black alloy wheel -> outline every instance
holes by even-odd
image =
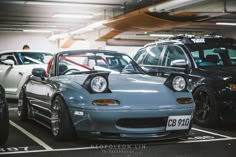
[[[28,115],[28,101],[25,95],[25,93],[23,89],[22,89],[19,95],[18,104],[18,115],[19,119],[23,121],[27,119]]]
[[[62,97],[57,95],[53,102],[51,108],[51,127],[52,133],[55,138],[59,140],[72,140],[75,136],[75,130],[70,118],[68,110],[64,101]]]
[[[216,103],[214,95],[206,88],[204,87],[200,87],[194,91],[193,95],[196,106],[196,108],[194,114],[194,122],[199,125],[201,126],[208,127],[212,127],[216,126],[219,122],[219,113],[218,104]]]

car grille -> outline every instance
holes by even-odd
[[[119,119],[116,123],[117,126],[129,128],[148,128],[161,127],[165,127],[168,119],[168,117],[164,117],[162,118],[127,118]]]

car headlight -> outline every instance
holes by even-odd
[[[101,93],[105,91],[107,88],[107,84],[108,86],[107,80],[102,76],[97,76],[95,77],[91,80],[91,81],[90,85],[92,90],[97,93]]]
[[[173,89],[177,91],[181,91],[185,89],[186,87],[186,79],[185,81],[184,77],[180,76],[175,76],[172,81],[172,83]]]
[[[110,89],[109,91],[109,86],[108,77],[109,73],[107,72],[101,72],[97,71],[97,72],[92,73],[87,77],[82,85],[82,87],[86,89],[89,93],[93,94],[102,93],[111,93]]]

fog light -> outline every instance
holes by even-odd
[[[100,106],[115,106],[120,104],[121,103],[117,100],[109,99],[102,99],[98,100],[94,100],[92,103],[93,105]]]
[[[189,104],[193,102],[192,98],[177,98],[176,101],[180,104]]]

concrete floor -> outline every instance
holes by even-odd
[[[180,139],[164,141],[150,142],[118,142],[96,141],[76,139],[73,141],[56,141],[51,134],[50,130],[31,120],[24,122],[18,121],[17,115],[16,104],[13,103],[9,105],[10,107],[10,135],[8,141],[5,146],[0,146],[0,156],[43,157],[41,156],[48,157],[54,156],[63,157],[68,157],[89,156],[93,157],[108,156],[117,156],[137,157],[141,156],[160,157],[170,156],[179,157],[194,157],[203,156],[212,157],[210,156],[228,157],[235,156],[236,152],[236,126],[231,124],[212,129],[201,128],[195,125],[193,127],[189,137],[185,139]]]

